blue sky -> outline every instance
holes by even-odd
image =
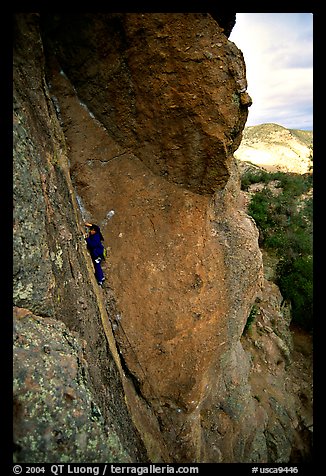
[[[250,126],[269,122],[276,123],[290,129],[313,130],[313,13],[237,13],[235,25],[229,39],[234,42],[243,53],[246,65],[248,88],[248,92],[253,100],[253,104],[249,109],[249,114],[246,126]]]

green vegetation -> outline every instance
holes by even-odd
[[[312,196],[313,178],[311,174],[299,175],[280,172],[270,173],[263,171],[247,173],[242,178],[242,189],[247,191],[250,184],[261,182],[265,184],[261,191],[255,193],[252,197],[249,207],[248,212],[255,220],[260,232],[259,243],[262,248],[273,250],[277,254],[279,261],[276,272],[276,283],[279,287],[285,300],[290,300],[292,307],[292,320],[307,330],[312,330],[313,296],[313,264],[312,225],[313,215]]]
[[[253,322],[258,312],[258,308],[259,309],[255,303],[252,307],[250,312],[246,323],[244,328],[243,333],[247,332],[250,329]]]

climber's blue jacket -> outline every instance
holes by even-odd
[[[103,258],[104,247],[101,241],[101,237],[100,233],[95,233],[97,234],[90,235],[86,238],[87,246],[90,252],[92,258],[95,259],[99,257]]]

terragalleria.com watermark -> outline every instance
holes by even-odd
[[[136,474],[140,476],[144,474],[199,474],[199,468],[195,466],[182,466],[160,465],[150,464],[146,466],[135,466],[106,464],[101,467],[97,466],[78,466],[57,464],[51,466],[51,473],[57,476],[64,474],[91,474],[95,476],[108,474]]]

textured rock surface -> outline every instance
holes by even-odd
[[[64,139],[44,79],[42,46],[38,30],[38,15],[17,15],[15,27],[14,88],[14,226],[13,234],[14,262],[13,300],[16,307],[28,309],[31,314],[62,320],[70,330],[78,331],[82,339],[88,340],[85,352],[90,378],[89,382],[94,403],[99,407],[106,424],[112,425],[121,441],[129,460],[146,459],[146,453],[132,422],[124,400],[125,394],[114,354],[114,346],[109,347],[103,328],[103,320],[108,318],[102,309],[93,274],[92,265],[86,253],[81,233],[75,200],[69,175]],[[16,461],[35,461],[45,450],[31,445],[24,447],[25,440],[16,443]],[[72,442],[67,441],[65,457],[74,456],[68,452],[73,448]],[[29,404],[35,404],[34,413],[35,418],[41,415],[34,399]],[[22,384],[20,398],[29,390]],[[58,426],[49,420],[49,428]],[[62,457],[62,450],[58,448],[58,458]],[[69,374],[65,376],[63,371],[62,378],[68,380]],[[47,380],[43,380],[44,385],[50,384]],[[38,329],[43,328],[39,322]]]
[[[277,462],[290,461],[295,462],[310,461],[312,446],[312,419],[313,397],[312,374],[312,337],[294,327],[290,328],[291,317],[289,308],[283,299],[277,286],[272,282],[264,280],[264,291],[261,298],[255,304],[256,314],[252,324],[241,340],[245,350],[251,355],[252,365],[249,380],[251,386],[252,396],[257,402],[257,407],[267,415],[265,433],[268,459]],[[289,431],[284,433],[284,427]]]
[[[14,312],[14,382],[14,426],[15,460],[32,463],[39,462],[55,463],[60,462],[132,462],[132,458],[123,447],[114,428],[107,425],[91,392],[92,385],[86,360],[85,348],[88,343],[80,339],[77,333],[70,332],[63,323],[55,319],[36,316],[26,309],[15,307]]]
[[[14,248],[14,302],[18,309],[16,332],[18,401],[24,403],[30,384],[42,385],[37,373],[27,380],[23,377],[36,357],[25,341],[37,335],[36,349],[47,349],[40,362],[60,381],[55,400],[45,398],[45,406],[50,410],[64,397],[66,385],[71,382],[70,396],[77,395],[76,383],[83,368],[86,376],[78,390],[81,408],[81,436],[86,428],[94,433],[95,449],[83,446],[86,459],[105,456],[98,438],[106,438],[106,427],[113,438],[107,460],[120,456],[132,462],[270,462],[290,459],[296,423],[286,412],[283,393],[274,393],[266,408],[253,396],[251,349],[241,337],[252,305],[264,289],[262,262],[256,226],[242,209],[238,171],[232,154],[240,142],[250,100],[246,90],[243,56],[209,14],[89,14],[41,17],[42,44],[38,31],[38,14],[16,16],[14,79],[15,88],[14,127],[14,189],[15,197]],[[21,425],[38,430],[33,416],[40,404],[33,393],[28,401],[28,418],[18,412],[16,422],[16,461],[33,460],[48,452],[62,458],[61,447],[53,440],[64,413],[49,423],[50,438],[39,421],[41,435],[34,449],[21,434]],[[108,283],[104,292],[96,286],[91,263],[82,240],[81,217],[100,224],[110,253],[104,266]],[[50,331],[63,348],[62,362],[70,362],[64,372],[55,360],[49,368],[48,357],[55,348]],[[92,400],[102,416],[96,424],[92,421]],[[43,395],[52,390],[52,382],[43,381]],[[63,435],[77,435],[75,423]],[[283,338],[274,345],[286,353]],[[285,375],[285,366],[280,365],[280,382]],[[74,439],[71,450],[81,455]],[[18,358],[25,352],[26,366]],[[115,210],[114,218],[108,219],[108,211]],[[69,355],[67,340],[73,344]]]
[[[148,147],[139,137],[134,150],[124,148],[113,139],[114,134],[107,134],[94,117],[101,117],[94,103],[91,112],[81,104],[67,78],[53,61],[50,65],[51,94],[57,99],[70,153],[72,177],[82,201],[94,220],[103,225],[103,232],[110,246],[108,281],[116,300],[118,310],[114,325],[119,348],[144,397],[156,411],[167,446],[175,461],[207,460],[214,461],[216,450],[210,448],[216,434],[210,433],[207,446],[202,442],[201,407],[206,399],[228,398],[247,410],[246,422],[255,417],[253,405],[247,408],[249,386],[245,384],[249,366],[237,342],[242,332],[248,312],[261,284],[262,263],[257,231],[252,221],[237,206],[239,191],[238,175],[231,155],[224,152],[219,159],[228,165],[229,180],[226,186],[211,197],[180,186],[143,159],[141,145]],[[230,354],[243,374],[235,395],[230,395],[233,386],[221,389],[212,384],[219,372],[229,374],[228,362]],[[225,114],[230,122],[218,120],[224,136],[228,135],[233,123],[245,114],[239,105],[233,109],[231,98],[220,108],[214,106],[216,115]],[[185,129],[178,146],[182,155],[187,150],[189,155],[185,157],[190,175],[194,161],[203,160],[201,151],[195,148],[191,131]],[[232,56],[229,67],[241,71],[242,61],[233,44],[227,45],[219,32],[220,48],[224,43],[223,57]],[[227,75],[214,62],[211,68],[223,86],[224,94],[228,87],[234,92],[235,85],[233,76]],[[213,85],[201,77],[201,93],[197,100],[210,108]],[[193,89],[193,82],[198,75],[198,64],[190,60],[182,88]],[[250,458],[251,453],[240,448],[229,455],[227,447],[221,461]],[[155,86],[155,80],[133,71],[133,84],[146,82],[149,89]],[[166,98],[155,114],[155,121],[164,123],[168,102]],[[199,128],[198,121],[207,121],[207,116],[193,108],[194,130]],[[116,110],[124,109],[124,89],[120,88],[121,96],[113,98]],[[187,24],[192,34],[198,30],[198,15],[192,15]],[[144,93],[141,97],[143,110],[151,109],[153,97]],[[148,62],[147,56],[158,52],[156,42],[152,39],[155,48],[148,46],[146,58],[138,63]],[[201,181],[194,172],[192,179],[198,192],[202,192]],[[167,66],[156,63],[153,57],[157,78]],[[178,41],[172,38],[178,51],[184,52],[183,37]],[[152,125],[143,122],[144,134],[152,135]],[[114,217],[108,224],[105,217],[109,209],[116,211]],[[222,174],[212,164],[207,173],[215,172],[217,180]],[[179,59],[174,66],[176,70],[184,67]],[[161,142],[162,150],[175,145]],[[89,93],[85,83],[82,88],[85,98]],[[128,31],[136,28],[128,18]],[[167,23],[176,21],[175,16],[167,16]],[[214,142],[216,137],[207,133],[207,140]],[[205,34],[199,34],[205,45],[208,40]],[[167,55],[167,46],[161,47],[162,54]],[[199,63],[207,62],[200,52]],[[143,28],[153,28],[150,20]],[[93,91],[92,96],[97,97],[102,91]],[[230,417],[230,422],[238,417],[238,413]],[[139,21],[139,16],[135,14],[135,26]],[[207,17],[208,27],[213,27]],[[231,101],[231,113],[227,108]],[[189,119],[189,108],[185,120]]]
[[[243,128],[247,117],[247,105],[241,105],[241,95],[246,88],[245,66],[241,52],[232,42],[228,41],[222,30],[211,16],[204,14],[151,14],[85,14],[60,17],[45,23],[47,34],[52,36],[52,45],[62,68],[74,85],[80,98],[109,132],[119,145],[127,149],[132,148],[133,153],[157,175],[162,175],[168,180],[200,193],[213,193],[216,188],[223,188],[231,173],[232,154],[239,145]]]

